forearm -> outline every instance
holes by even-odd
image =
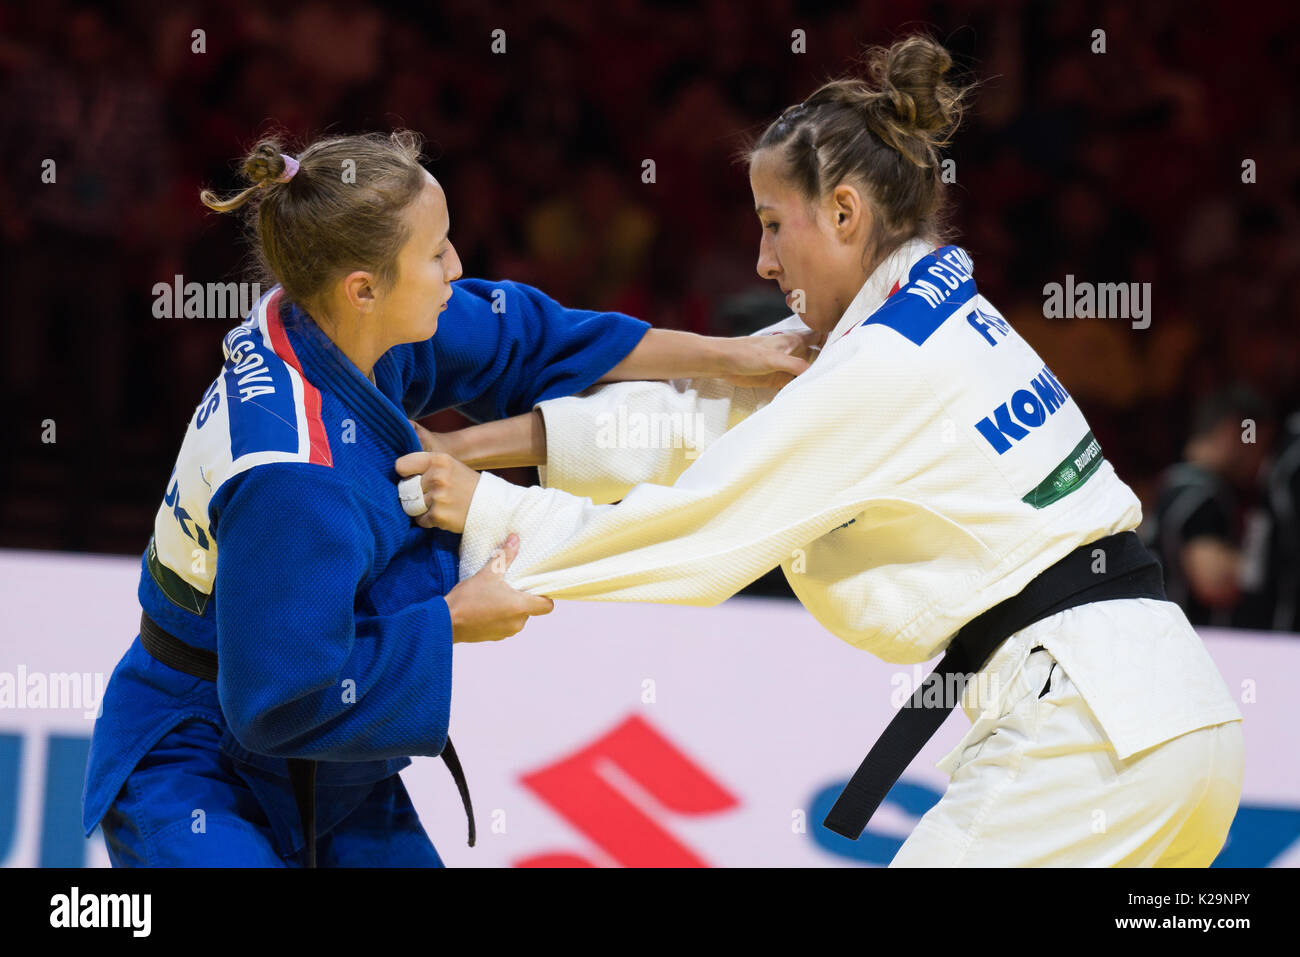
[[[597,382],[602,383],[635,380],[683,379],[721,375],[733,371],[735,364],[723,343],[728,340],[679,331],[651,329],[647,331],[636,347]],[[439,435],[443,449],[474,469],[544,466],[547,461],[546,431],[541,413],[535,409],[528,413],[475,425]],[[434,451],[425,440],[426,432],[416,429],[427,451]]]
[[[643,381],[604,384],[585,395],[545,401],[530,413],[435,435],[414,423],[426,452],[446,452],[477,470],[536,466],[543,470],[541,483],[603,502],[618,500],[631,487],[642,482],[670,484],[715,438],[769,402],[778,390],[734,387],[714,378],[672,383]],[[600,440],[622,412],[625,420],[658,422],[659,434],[656,441],[626,448],[626,442]]]
[[[476,425],[441,435],[445,450],[467,465],[478,470],[498,468],[545,466],[547,459],[546,433],[541,412],[535,409],[530,412],[508,418]]]
[[[609,382],[644,379],[655,380],[716,376],[724,375],[736,371],[727,349],[728,339],[675,330],[649,329],[631,352],[619,363],[607,372],[598,382]]]
[[[672,330],[647,330],[637,346],[597,382],[611,389],[618,383],[656,383],[660,397],[637,410],[648,414],[668,402],[673,411],[697,422],[699,409],[682,407],[683,396],[691,403],[724,407],[722,412],[712,409],[709,417],[721,419],[710,431],[715,434],[726,429],[772,397],[780,386],[808,365],[804,359],[782,350],[792,348],[803,351],[799,344],[766,339],[768,333],[798,331],[787,319],[753,335],[732,338],[708,337]],[[534,412],[490,421],[435,437],[416,423],[416,430],[426,451],[445,451],[475,469],[540,466],[548,464],[547,434],[540,413]],[[694,434],[690,444],[698,450],[702,445],[702,435]]]

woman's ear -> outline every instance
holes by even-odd
[[[375,295],[373,277],[369,272],[358,270],[347,275],[342,281],[343,291],[351,306],[358,311],[370,311],[375,305]]]
[[[841,242],[856,242],[861,234],[861,229],[865,222],[869,226],[870,214],[858,189],[850,184],[841,184],[834,189],[831,195],[831,213],[832,225]]]

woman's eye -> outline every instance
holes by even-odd
[[[773,232],[777,232],[779,227],[779,223],[768,223],[765,228]]]

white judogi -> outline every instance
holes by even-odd
[[[889,257],[862,286],[811,368],[779,392],[737,389],[716,382],[620,383],[540,404],[548,431],[547,489],[521,488],[484,473],[471,503],[461,547],[461,577],[477,572],[512,530],[522,543],[506,579],[522,590],[557,598],[716,604],[779,563],[803,605],[833,634],[892,663],[917,663],[939,655],[961,625],[1020,590],[1039,573],[1080,545],[1139,526],[1140,502],[1101,454],[1077,405],[1029,346],[976,290],[965,252],[912,241]],[[1097,614],[1070,610],[1025,629],[1065,672],[1119,763],[1179,735],[1242,718],[1200,640],[1175,605],[1159,601],[1140,627],[1129,626],[1128,601],[1085,606],[1108,609],[1110,628],[1097,629]],[[1031,647],[1008,639],[984,670],[1005,677],[990,700],[979,700],[980,682],[971,682],[963,706],[973,723],[971,734],[939,765],[953,773],[972,744],[989,737]],[[638,447],[636,426],[676,424],[700,449]],[[795,316],[778,326],[802,327]]]

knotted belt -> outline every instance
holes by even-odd
[[[143,647],[153,658],[174,669],[204,680],[215,682],[218,674],[217,654],[188,645],[165,630],[142,611],[140,636]],[[287,758],[288,772],[303,830],[308,868],[316,868],[315,813],[315,783],[317,762],[311,759]],[[465,776],[449,736],[441,755],[457,786],[467,817],[469,846],[475,846],[476,830],[471,801]]]
[[[947,689],[963,689],[969,677],[980,670],[1006,638],[1031,624],[1072,607],[1093,602],[1132,598],[1166,600],[1160,563],[1131,530],[1082,545],[1034,578],[1023,590],[971,620],[956,633],[939,664],[894,717],[843,790],[824,821],[824,827],[852,840],[858,839],[882,800],[957,704]],[[1099,549],[1105,557],[1097,562]]]

